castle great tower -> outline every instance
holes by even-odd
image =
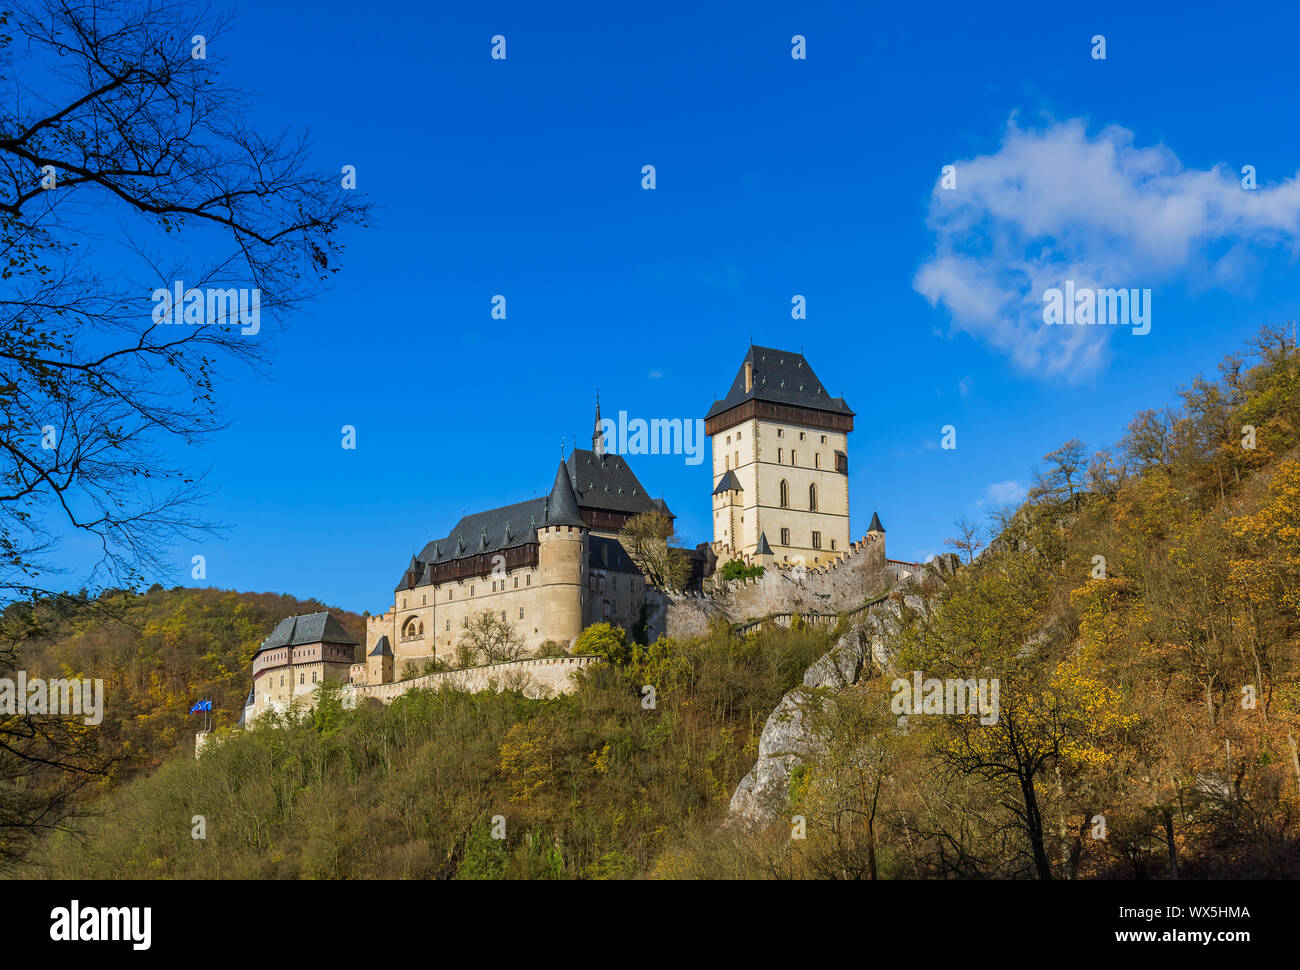
[[[848,434],[852,431],[854,414],[842,397],[830,397],[802,354],[750,345],[726,398],[714,402],[705,417],[705,428],[713,443],[713,548],[720,559],[741,558],[750,561],[777,560],[811,565],[840,558],[849,549]]]

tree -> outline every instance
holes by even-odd
[[[626,640],[626,635],[624,630],[607,622],[600,622],[587,627],[576,640],[573,651],[574,655],[594,655],[613,665],[624,665],[632,659],[632,651]]]
[[[60,536],[87,538],[99,557],[85,584],[129,588],[167,572],[170,546],[204,530],[191,505],[204,494],[198,477],[160,457],[163,441],[189,443],[222,425],[215,386],[228,365],[259,365],[264,355],[256,333],[316,293],[337,268],[339,229],[364,220],[367,205],[330,175],[310,170],[306,143],[285,133],[264,136],[247,125],[247,98],[218,79],[218,57],[196,57],[192,37],[214,44],[226,23],[190,0],[36,0],[0,14],[0,510],[0,602],[50,596],[46,574],[69,570],[53,559]],[[57,826],[65,815],[66,792],[105,767],[90,756],[77,732],[29,717],[0,719],[0,779],[54,772],[68,781],[40,787],[57,795],[43,801],[31,790],[0,805],[5,829]],[[38,633],[33,614],[6,618],[0,672],[13,668],[16,647]],[[184,298],[173,323],[170,302],[178,287]],[[22,71],[13,71],[11,47],[21,51]]]
[[[522,655],[524,647],[523,639],[514,626],[501,615],[490,610],[483,610],[472,616],[459,643],[476,655],[480,654],[489,662],[503,662],[517,659]]]
[[[690,577],[690,562],[685,550],[672,546],[676,539],[672,518],[659,512],[644,512],[631,517],[619,534],[620,543],[651,585],[663,589],[682,589]]]
[[[963,556],[965,565],[970,565],[974,560],[975,555],[982,545],[976,526],[963,516],[957,520],[954,524],[958,531],[956,537],[945,540],[945,545],[953,549]]]
[[[1071,500],[1083,482],[1088,456],[1086,445],[1080,439],[1071,439],[1059,448],[1043,456],[1043,460],[1048,463],[1048,469],[1035,473],[1036,483],[1031,493],[1031,498],[1047,498],[1057,501]]]
[[[167,439],[189,442],[221,425],[215,385],[228,364],[258,364],[264,356],[256,331],[312,296],[337,268],[338,230],[365,219],[366,205],[332,176],[309,169],[306,142],[283,132],[266,137],[246,124],[247,98],[218,79],[218,43],[226,22],[190,0],[43,0],[16,6],[12,37],[0,36],[0,362],[0,595],[24,597],[41,590],[39,576],[51,570],[52,531],[91,536],[101,555],[91,579],[128,587],[166,569],[169,544],[200,531],[189,508],[203,493],[196,477],[162,460],[157,447]],[[185,296],[175,325],[161,312],[178,286]],[[21,47],[25,71],[4,70],[11,44]],[[192,36],[205,38],[205,57],[195,57]]]

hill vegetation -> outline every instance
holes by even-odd
[[[411,692],[390,705],[344,710],[329,685],[314,712],[233,734],[197,762],[186,749],[95,803],[103,813],[46,839],[26,872],[61,877],[518,878],[697,877],[966,878],[1208,878],[1300,876],[1300,359],[1292,335],[1265,329],[1244,357],[1228,357],[1217,380],[1196,378],[1173,407],[1139,414],[1118,446],[1093,452],[1076,440],[1049,454],[1025,503],[995,515],[984,549],[966,531],[953,542],[972,560],[934,597],[906,609],[889,665],[845,692],[823,692],[817,722],[824,753],[792,776],[787,817],[763,832],[724,825],[730,792],[753,763],[759,734],[774,705],[843,630],[771,629],[740,636],[721,625],[701,639],[636,645],[603,628],[589,632],[588,645],[610,661],[584,672],[574,694],[542,702],[507,693]],[[224,644],[249,643],[197,607],[167,629],[214,694],[236,703],[245,687]],[[998,717],[913,713],[900,723],[893,679],[927,677],[997,680]],[[124,654],[121,680],[158,719],[118,733],[155,759],[182,728],[159,713],[185,693],[161,656],[146,663]],[[166,654],[164,620],[148,642]],[[110,649],[89,626],[75,635]],[[206,839],[193,838],[194,816],[203,816]]]
[[[197,700],[212,700],[212,724],[230,726],[239,719],[248,692],[251,655],[283,616],[329,609],[360,642],[365,626],[361,616],[289,596],[156,586],[144,593],[112,589],[92,598],[85,594],[53,596],[12,604],[0,613],[0,673],[9,678],[22,669],[29,677],[103,680],[103,723],[91,728],[74,719],[0,714],[0,861],[18,857],[33,833],[60,822],[65,813],[82,811],[89,800],[171,757],[191,757],[201,716],[188,713]]]

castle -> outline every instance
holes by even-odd
[[[634,515],[650,511],[674,519],[665,501],[652,497],[621,455],[609,453],[597,404],[591,450],[575,449],[560,464],[545,496],[463,517],[444,537],[427,542],[408,562],[395,586],[392,608],[367,618],[364,646],[327,613],[284,618],[253,656],[253,683],[241,722],[310,696],[319,682],[338,681],[354,693],[391,699],[396,692],[379,687],[444,676],[435,671],[454,665],[464,636],[485,614],[513,632],[515,643],[505,661],[518,657],[562,655],[588,625],[606,621],[650,639],[673,628],[688,593],[724,588],[713,574],[719,560],[773,567],[774,576],[792,571],[806,588],[805,569],[820,575],[843,563],[839,581],[855,590],[865,582],[854,570],[867,560],[876,572],[884,568],[884,531],[875,515],[861,545],[849,541],[848,439],[855,415],[843,398],[829,395],[802,354],[750,345],[727,395],[709,408],[703,423],[712,443],[713,540],[687,552],[693,569],[687,591],[664,591],[651,585],[619,541],[619,532]],[[543,673],[566,679],[558,659]]]

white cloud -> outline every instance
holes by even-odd
[[[1015,480],[1008,480],[1003,482],[993,483],[986,486],[983,493],[983,499],[975,504],[981,507],[986,501],[998,505],[1003,505],[1019,502],[1027,493],[1027,489]]]
[[[1263,247],[1286,246],[1294,257],[1300,246],[1300,182],[1293,178],[1248,192],[1241,187],[1240,175],[1222,164],[1209,170],[1187,169],[1165,145],[1138,148],[1131,131],[1113,125],[1090,137],[1082,119],[1054,123],[1040,130],[1022,130],[1012,117],[998,152],[958,162],[956,189],[944,190],[936,180],[927,221],[935,236],[935,251],[916,273],[913,287],[932,304],[946,308],[954,329],[988,342],[1026,371],[1077,380],[1104,366],[1111,334],[1131,340],[1126,327],[1046,326],[1042,318],[1044,291],[1073,279],[1079,287],[1155,288],[1168,282],[1229,287],[1248,279],[1252,254]],[[1157,292],[1152,332],[1176,322],[1160,316]]]
[[[973,376],[967,375],[958,382],[958,389],[961,400],[968,401],[973,392],[975,382]]]

